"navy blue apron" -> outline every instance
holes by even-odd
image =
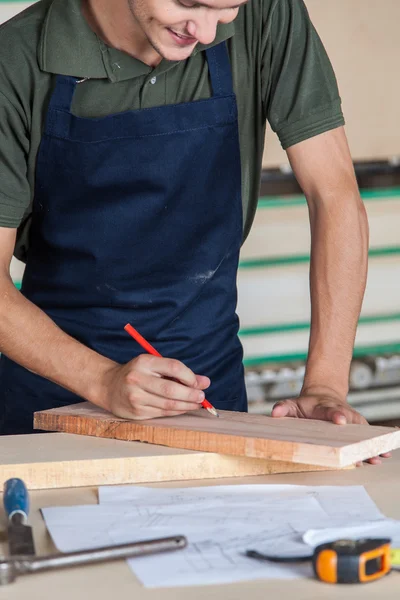
[[[144,351],[123,329],[128,321],[165,356],[179,359],[197,374],[208,376],[212,382],[206,396],[217,409],[247,411],[242,347],[238,337],[237,297],[236,278],[242,234],[241,170],[237,109],[227,47],[224,43],[206,51],[213,94],[210,99],[127,112],[96,119],[78,118],[71,113],[71,105],[77,83],[76,78],[59,76],[49,105],[45,128],[38,156],[29,250],[21,292],[51,317],[60,328],[87,346],[119,363],[126,363]],[[2,357],[0,363],[0,433],[32,433],[33,412],[79,402],[84,399]]]

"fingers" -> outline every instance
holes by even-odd
[[[372,465],[377,465],[382,463],[382,460],[378,457],[373,457],[365,461]]]
[[[208,388],[210,386],[211,382],[209,378],[204,376],[196,375],[197,387],[197,389],[204,390]]]
[[[384,459],[391,458],[392,455],[389,451],[388,453],[384,453],[376,457],[373,457],[364,461],[364,462],[369,464],[376,465],[382,464],[382,458]],[[356,465],[357,467],[362,466],[362,462],[358,462]]]
[[[118,408],[114,411],[117,416],[129,419],[142,420],[161,417],[174,416],[196,411],[202,408],[200,403],[192,403],[163,398],[149,394],[142,390],[136,394],[129,394],[124,401],[122,411]]]
[[[388,453],[384,453],[376,457],[373,457],[369,459],[366,461],[367,463],[375,465],[382,464],[382,458],[384,459],[391,458],[392,455],[389,451]]]
[[[169,379],[177,381],[190,388],[201,390],[207,389],[211,383],[209,378],[201,375],[197,375],[183,363],[177,360],[154,356],[146,354],[142,354],[128,363],[129,374],[134,381],[135,374],[145,373],[153,375],[162,376]]]
[[[161,399],[160,403],[156,398],[153,402],[149,396],[148,398],[141,398],[139,402],[135,399],[124,398],[122,403],[117,401],[114,403],[112,413],[121,418],[139,421],[151,419],[155,418],[175,416],[185,414],[192,411],[199,410],[202,406],[197,404],[181,403],[169,400]],[[148,402],[149,404],[142,404],[142,402]],[[155,405],[150,404],[151,402]]]
[[[328,406],[316,403],[310,399],[308,403],[304,402],[300,403],[293,400],[289,400],[281,401],[275,404],[271,413],[273,417],[292,417],[330,421],[331,421],[339,425],[345,425],[348,421],[345,408],[342,410],[337,408],[337,406]]]
[[[129,363],[131,370],[131,374],[133,378],[135,373],[144,373],[167,377],[177,381],[191,388],[197,389],[198,385],[198,379],[191,369],[178,360],[154,356],[146,354],[142,354]]]
[[[317,404],[313,412],[313,418],[328,421],[338,425],[355,424],[367,424],[366,419],[360,414],[345,406],[325,406],[322,404]]]
[[[340,410],[335,406],[327,406],[314,401],[312,398],[307,398],[308,402],[304,401],[300,402],[293,400],[286,400],[276,403],[273,408],[271,415],[274,417],[290,417],[331,421],[339,425],[344,425],[347,423],[346,412],[345,410]]]
[[[298,413],[297,406],[294,401],[290,400],[281,401],[276,403],[273,408],[271,414],[272,417],[295,417],[299,416]]]
[[[357,462],[356,465],[357,467],[361,467],[365,464],[377,465],[382,463],[381,462],[378,457],[374,457],[369,459],[368,459],[363,462],[364,461]]]
[[[150,393],[143,389],[138,389],[130,392],[129,397],[130,403],[135,410],[139,408],[141,409],[141,413],[148,408],[162,411],[163,415],[170,412],[185,412],[199,410],[201,407],[201,403],[197,401],[195,402],[187,400],[181,400],[174,398],[168,398]],[[198,390],[194,392],[198,395]],[[172,382],[167,381],[168,384]]]
[[[173,380],[146,375],[142,375],[140,379],[140,387],[154,397],[155,396],[162,398],[167,399],[195,404],[199,404],[204,400],[205,396],[204,392],[198,389],[194,389],[181,384]]]
[[[348,419],[346,415],[346,411],[339,410],[336,408],[327,408],[321,407],[321,417],[315,417],[323,420],[330,421],[338,425],[345,425],[348,423]],[[317,407],[316,412],[319,412]]]
[[[302,397],[298,399],[290,399],[277,402],[274,406],[272,410],[271,416],[276,417],[290,417],[330,421],[337,425],[356,424],[367,424],[366,419],[351,408],[337,402],[329,401],[322,402],[314,397]]]

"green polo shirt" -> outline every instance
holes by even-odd
[[[121,51],[105,45],[89,27],[80,10],[81,0],[41,0],[0,27],[0,226],[18,229],[16,256],[25,261],[28,243],[31,209],[34,195],[36,158],[41,139],[49,100],[54,87],[55,73],[89,79],[77,86],[71,112],[80,117],[93,118],[126,111],[209,98],[211,93],[204,47],[200,45],[188,60],[179,62],[163,61],[154,69]],[[239,113],[239,131],[241,150],[244,240],[249,232],[257,205],[266,123],[277,133],[284,149],[306,139],[344,124],[336,79],[331,65],[320,39],[311,22],[302,0],[252,0],[239,11],[237,19],[232,24],[219,26],[214,44],[227,40]]]

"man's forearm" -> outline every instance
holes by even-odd
[[[102,385],[102,379],[104,374],[115,366],[114,362],[88,348],[65,333],[42,311],[24,297],[15,287],[9,277],[3,275],[0,279],[0,351],[16,362],[29,370],[54,382],[82,397],[100,406],[105,407],[105,391]]]
[[[345,397],[348,391],[348,376],[353,352],[356,330],[365,290],[368,259],[368,222],[364,206],[358,194],[352,190],[348,195],[325,202],[320,198],[315,202],[310,202],[311,244],[310,286],[311,298],[311,326],[309,352],[303,388],[308,391],[317,389],[328,388]]]

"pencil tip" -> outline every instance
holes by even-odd
[[[214,407],[208,409],[210,413],[219,418],[220,415],[218,413],[215,409]]]

